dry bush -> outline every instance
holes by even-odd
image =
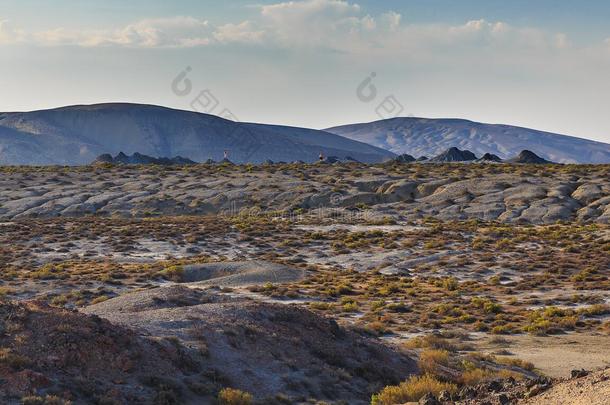
[[[475,385],[485,380],[491,379],[496,375],[493,371],[481,368],[474,368],[463,371],[460,377],[460,382],[465,385]]]
[[[60,398],[56,396],[50,395],[46,395],[45,397],[37,396],[29,396],[21,398],[21,403],[24,405],[71,405],[72,403],[71,401],[67,401]]]
[[[421,371],[428,374],[436,374],[439,365],[447,366],[449,359],[449,352],[445,350],[428,349],[421,352],[419,358],[418,365]]]
[[[253,399],[252,395],[246,392],[237,389],[229,388],[224,388],[219,392],[218,399],[220,405],[250,405],[253,403]]]
[[[457,386],[450,383],[443,382],[430,375],[425,375],[421,376],[412,376],[407,380],[396,386],[387,386],[379,393],[372,396],[371,405],[393,405],[408,402],[417,401],[422,397],[428,393],[436,395],[443,391],[454,392],[457,390]]]

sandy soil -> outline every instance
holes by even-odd
[[[550,377],[560,378],[569,376],[571,369],[581,369],[594,370],[610,366],[610,336],[600,335],[590,335],[570,333],[565,335],[538,337],[529,335],[513,336],[505,338],[511,343],[501,346],[512,353],[517,358],[532,362],[541,372]],[[498,345],[483,344],[480,348],[486,352],[492,352],[499,349]]]
[[[610,404],[610,370],[603,370],[584,377],[569,380],[555,385],[549,391],[530,399],[523,401],[522,404],[537,405],[545,405],[549,404],[558,405],[605,405]]]

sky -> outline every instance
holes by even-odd
[[[131,0],[0,0],[0,111],[26,111],[67,105],[112,102],[146,103],[215,114],[236,120],[321,128],[398,116],[470,119],[476,121],[517,125],[610,143],[610,23],[610,1],[523,0],[295,0],[291,1]]]

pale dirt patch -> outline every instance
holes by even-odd
[[[610,403],[610,370],[603,370],[584,377],[569,380],[555,385],[548,391],[533,398],[520,402],[524,404],[535,405],[544,405],[548,404],[559,405],[606,405]]]
[[[568,377],[572,369],[579,369],[596,370],[601,368],[610,367],[610,335],[590,335],[572,333],[563,335],[539,337],[527,335],[504,337],[509,343],[505,345],[497,345],[482,343],[479,348],[485,352],[490,353],[504,347],[515,356],[509,356],[531,362],[547,376],[559,378]]]

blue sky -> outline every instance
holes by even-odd
[[[230,111],[236,119],[322,128],[345,123],[378,120],[377,107],[387,97],[392,96],[402,105],[401,115],[436,117],[458,117],[487,122],[514,124],[610,142],[610,117],[606,95],[610,93],[610,2],[598,0],[582,2],[559,0],[462,0],[370,0],[236,1],[184,0],[180,1],[136,0],[0,0],[0,111],[29,110],[71,104],[122,101],[151,103],[192,110],[195,99],[205,91],[217,101],[213,114]],[[373,72],[377,99],[365,103],[356,96],[357,87]],[[187,67],[192,90],[186,95],[176,95],[171,82]]]

